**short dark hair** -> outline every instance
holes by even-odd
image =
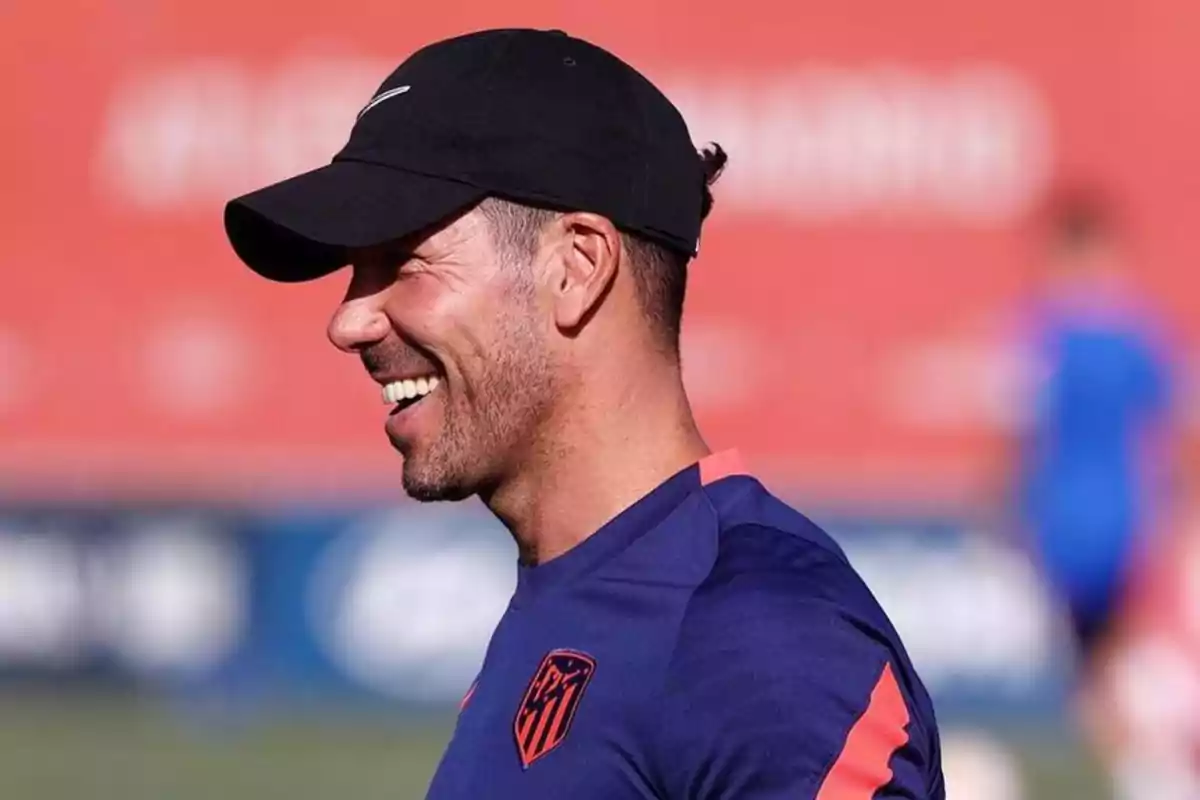
[[[622,243],[629,257],[636,295],[642,311],[669,353],[678,356],[687,277],[687,265],[693,255],[679,251],[637,234],[621,231]],[[498,197],[489,197],[478,206],[490,225],[498,246],[503,250],[521,257],[527,257],[535,251],[541,231],[560,211],[508,201]],[[724,169],[728,156],[719,145],[711,144],[700,152],[704,167],[702,219],[707,217],[713,206],[712,186]]]

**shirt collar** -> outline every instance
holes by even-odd
[[[566,552],[547,562],[535,566],[518,565],[517,588],[512,601],[513,608],[524,606],[557,587],[567,586],[598,567],[645,535],[661,526],[691,496],[699,493],[702,488],[726,477],[745,473],[737,450],[728,450],[709,455],[672,476],[606,523],[593,534]],[[661,572],[670,571],[670,565],[659,564]],[[704,507],[711,511],[711,506],[704,502]]]

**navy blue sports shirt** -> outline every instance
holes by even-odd
[[[463,701],[455,731],[429,790],[427,800],[846,800],[944,798],[938,733],[931,703],[886,615],[830,537],[741,471],[735,451],[711,456],[669,479],[570,551],[540,566],[520,567],[517,589],[490,642],[479,676]]]

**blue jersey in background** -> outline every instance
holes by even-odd
[[[1036,348],[1043,373],[1032,424],[1022,447],[1022,505],[1035,550],[1048,579],[1069,608],[1081,642],[1086,646],[1103,630],[1121,596],[1138,551],[1148,536],[1161,487],[1161,437],[1168,406],[1169,382],[1165,354],[1152,333],[1150,322],[1129,303],[1085,295],[1046,303],[1037,324]]]

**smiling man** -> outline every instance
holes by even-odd
[[[390,406],[386,434],[403,456],[403,487],[421,501],[480,497],[511,531],[520,553],[517,591],[496,631],[427,796],[433,800],[635,800],[853,800],[943,797],[938,736],[931,704],[891,624],[832,539],[742,471],[735,453],[710,453],[693,419],[681,380],[679,337],[686,276],[725,156],[718,146],[697,154],[680,113],[649,81],[605,50],[558,32],[503,29],[438,42],[415,53],[388,78],[360,114],[346,146],[329,165],[232,201],[226,209],[226,230],[238,255],[262,276],[281,281],[309,280],[351,265],[350,289],[328,327],[333,344],[360,357]]]

